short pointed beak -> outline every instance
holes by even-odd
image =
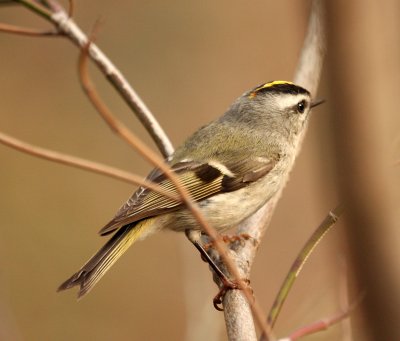
[[[325,102],[325,99],[322,99],[318,100],[311,102],[310,107],[311,108],[313,108]]]

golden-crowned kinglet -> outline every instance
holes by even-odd
[[[209,223],[220,232],[235,226],[258,210],[277,192],[290,169],[295,157],[295,146],[296,140],[305,127],[311,108],[317,104],[312,104],[310,93],[305,89],[290,82],[282,81],[274,81],[259,86],[245,93],[236,100],[223,116],[200,129],[187,139],[185,143],[175,151],[169,163],[198,205]],[[59,287],[59,291],[80,285],[79,297],[87,293],[114,263],[135,241],[161,229],[168,229],[176,231],[199,230],[198,223],[184,205],[151,190],[140,187],[120,209],[112,220],[100,231],[101,235],[114,234],[108,242],[76,273]],[[154,170],[147,178],[169,191],[177,193],[174,186],[168,178],[158,170]]]

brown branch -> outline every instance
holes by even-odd
[[[301,53],[296,73],[294,79],[295,83],[302,85],[310,91],[313,97],[315,97],[319,82],[325,52],[323,0],[313,0],[307,33]],[[240,264],[240,270],[248,277],[259,244],[270,222],[277,203],[280,197],[284,186],[283,184],[281,190],[263,207],[239,226],[238,233],[248,233],[253,239],[239,243],[233,244],[234,258],[237,264]],[[225,295],[224,306],[228,305],[232,308],[229,311],[225,308],[225,319],[228,327],[228,334],[231,329],[233,334],[227,336],[231,340],[251,340],[242,330],[240,326],[248,323],[247,321],[252,318],[248,313],[247,304],[242,295],[236,291],[230,291]],[[296,154],[300,151],[302,142],[306,129],[296,143]]]
[[[289,337],[283,339],[289,341],[295,341],[305,336],[317,333],[318,332],[323,331],[349,317],[351,313],[356,307],[360,303],[356,302],[349,306],[346,310],[338,312],[338,313],[331,317],[319,320],[307,325],[300,328],[296,331],[292,333]]]
[[[68,10],[68,15],[71,19],[73,17],[75,8],[75,1],[73,0],[68,0],[69,5]]]
[[[90,57],[115,88],[128,105],[134,112],[149,133],[164,157],[168,157],[173,153],[174,149],[171,142],[166,134],[149,109],[141,99],[126,79],[111,61],[95,44],[91,44],[89,50]],[[76,45],[80,48],[84,47],[88,42],[88,38],[72,19],[70,15],[74,7],[74,1],[69,2],[70,8],[68,14],[57,1],[53,0],[47,1],[52,10],[41,5],[31,0],[14,0],[23,5],[54,24],[57,28],[57,30],[66,36]]]
[[[343,212],[343,206],[339,204],[336,208],[329,212],[307,241],[299,253],[292,265],[285,279],[284,280],[274,301],[271,309],[268,315],[268,322],[272,328],[273,328],[285,301],[294,283],[302,269],[305,263],[315,248],[329,230],[337,221]],[[260,340],[264,340],[263,334],[261,335]]]
[[[14,34],[27,36],[34,37],[51,37],[60,36],[60,33],[56,31],[50,30],[46,30],[31,28],[27,28],[19,26],[2,23],[0,23],[0,30],[1,32]]]
[[[230,272],[236,280],[248,299],[255,315],[258,316],[258,321],[262,329],[267,332],[263,316],[259,313],[260,309],[257,305],[253,303],[252,295],[245,282],[243,282],[238,271],[233,263],[227,255],[226,248],[224,244],[220,242],[219,236],[215,230],[208,226],[196,205],[190,200],[190,196],[186,189],[179,184],[179,180],[164,162],[145,145],[132,134],[129,131],[122,123],[117,120],[113,121],[107,113],[111,112],[94,96],[89,95],[95,93],[91,90],[91,84],[84,84],[85,90],[91,98],[92,103],[98,106],[103,113],[103,118],[110,123],[112,120],[115,124],[112,129],[118,132],[123,139],[133,146],[149,161],[154,165],[162,170],[175,184],[189,210],[190,210],[208,235],[215,241],[215,245]],[[103,72],[138,116],[153,138],[164,156],[167,157],[172,154],[173,148],[168,138],[148,109],[120,72],[102,52],[93,43],[88,48],[89,54]],[[60,31],[70,38],[74,43],[81,47],[85,46],[89,42],[87,38],[79,28],[66,14],[64,10],[60,10],[54,13],[30,0],[17,0],[22,4],[54,23]],[[55,1],[51,1],[54,9]]]
[[[95,63],[111,83],[128,105],[135,113],[148,132],[151,136],[160,151],[164,157],[168,157],[173,153],[174,149],[168,137],[151,112],[132,87],[123,75],[101,50],[94,44],[90,44],[89,51],[89,56]],[[65,11],[60,9],[60,10],[52,14],[50,19],[57,27],[63,33],[75,44],[82,49],[88,42],[88,38],[76,24],[68,15]]]
[[[47,20],[51,20],[52,13],[49,9],[37,2],[32,0],[16,0],[14,1],[23,5],[27,8],[31,10],[40,16],[46,19]]]
[[[302,327],[290,334],[291,335],[280,340],[289,341],[294,341],[298,340],[303,337],[309,335],[314,334],[320,331],[323,331],[336,324],[344,320],[349,317],[352,312],[357,308],[365,297],[365,293],[361,293],[353,303],[346,308],[340,311],[331,317],[319,320],[307,325]]]
[[[248,286],[243,280],[241,275],[236,265],[230,257],[227,249],[216,230],[208,223],[198,207],[193,201],[189,192],[181,183],[177,176],[164,161],[130,131],[122,122],[117,119],[103,102],[97,93],[90,79],[87,68],[88,51],[90,50],[90,41],[89,44],[83,48],[79,60],[79,73],[82,86],[88,97],[96,109],[112,130],[138,152],[142,156],[155,167],[160,169],[173,183],[181,197],[182,201],[191,212],[194,217],[198,222],[200,226],[215,243],[214,244],[222,259],[224,264],[232,275],[239,287],[246,297],[261,329],[269,336],[269,331],[266,325],[264,315],[258,305],[253,299],[253,295]]]
[[[138,116],[155,141],[165,158],[173,153],[173,148],[169,140],[146,106],[119,71],[110,61],[95,45],[91,44],[88,50],[91,57],[132,109],[136,112]],[[248,275],[255,253],[258,244],[265,230],[267,222],[269,222],[280,194],[279,192],[268,204],[239,227],[251,234],[258,241],[251,246],[247,242],[242,249],[236,249],[238,256],[236,260],[243,274]],[[251,340],[256,339],[247,332],[247,338],[240,338],[240,331],[244,325],[248,325],[250,329],[254,330],[254,325],[249,314],[248,306],[240,292],[236,290],[228,292],[224,299],[225,315],[230,340]],[[188,208],[210,236],[216,240],[216,247],[227,266],[228,270],[244,289],[244,293],[248,300],[258,323],[267,331],[264,319],[256,303],[252,303],[252,297],[241,280],[239,271],[227,257],[225,246],[219,242],[218,235],[213,229],[208,229],[196,205],[190,201],[190,197],[185,188],[175,179],[177,188]],[[308,62],[311,67],[312,72],[298,77],[306,82],[295,81],[310,89],[314,96],[318,82],[321,64],[317,59],[322,60],[323,54],[315,50],[315,45],[321,46],[321,28],[315,23],[315,17],[319,17],[314,8],[312,16],[314,20],[310,19],[309,36],[318,38],[310,42],[307,38],[303,52],[303,57],[306,51],[312,56],[317,53],[315,62]],[[50,14],[34,6],[31,0],[20,0],[18,1],[54,23],[58,29],[71,39],[77,45],[83,48],[87,43],[88,39],[63,10]],[[117,128],[124,138],[130,140],[131,145],[139,146],[140,153],[148,160],[160,168],[174,182],[174,175],[165,163],[160,159],[154,159],[151,149],[142,149],[148,146],[138,144],[135,137],[122,125],[117,124]],[[318,5],[318,0],[314,0],[314,7]],[[305,70],[304,65],[298,69]],[[301,142],[301,138],[298,143],[299,149]],[[155,160],[161,163],[156,165]],[[310,83],[308,87],[305,83]]]
[[[333,316],[328,318],[322,319],[302,327],[295,331],[291,333],[289,337],[285,337],[279,341],[295,341],[305,336],[309,335],[314,334],[320,331],[323,331],[336,324],[346,319],[354,309],[358,307],[366,295],[363,291],[351,305],[345,304],[347,306]],[[347,301],[347,281],[342,281],[341,286],[341,293],[346,296],[346,303]],[[342,213],[343,208],[339,207],[335,209],[336,213],[331,214],[335,216]],[[327,217],[325,224],[329,224],[329,218]],[[336,221],[338,217],[332,218]]]
[[[165,190],[159,186],[151,182],[145,180],[141,177],[131,173],[112,167],[102,164],[55,151],[35,146],[0,132],[0,143],[30,155],[58,163],[93,172],[104,175],[136,185],[143,186],[161,194],[174,200],[181,200],[175,195]]]

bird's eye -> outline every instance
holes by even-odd
[[[305,100],[300,101],[297,105],[297,109],[298,113],[302,113],[300,114],[304,113],[306,108],[307,104]]]

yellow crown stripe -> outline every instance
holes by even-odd
[[[276,85],[286,84],[290,84],[293,85],[294,83],[288,81],[278,80],[276,81],[274,81],[267,83],[264,84],[255,89],[254,90],[249,96],[249,98],[253,98],[255,97],[257,92],[263,89],[275,86]]]
[[[255,89],[255,92],[259,91],[259,90],[275,86],[276,85],[286,84],[290,84],[293,85],[294,83],[288,81],[278,80],[276,81],[274,81],[264,84],[261,86]]]

